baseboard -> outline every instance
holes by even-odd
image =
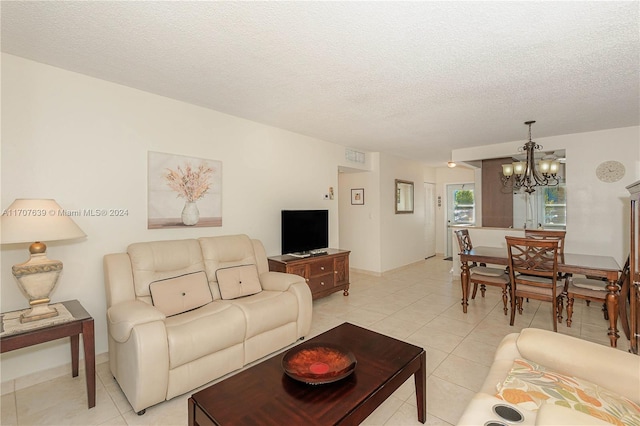
[[[354,268],[350,267],[350,273],[352,272],[365,275],[374,276],[379,277],[383,275],[379,272],[372,271]]]

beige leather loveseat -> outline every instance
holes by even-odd
[[[310,291],[303,278],[296,275],[268,271],[267,259],[262,243],[245,235],[235,235],[192,239],[136,243],[129,246],[126,253],[108,254],[104,258],[110,369],[133,408],[140,415],[148,407],[192,390],[286,346],[307,335],[311,327],[312,300]]]
[[[582,426],[615,424],[622,425],[639,424],[640,417],[640,357],[623,351],[558,333],[528,327],[520,332],[507,335],[498,347],[493,364],[480,392],[474,396],[459,421],[458,425],[548,425],[553,426],[576,425]],[[504,405],[517,409],[524,418],[520,421],[507,421],[494,411],[495,405]]]

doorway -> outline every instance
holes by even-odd
[[[474,183],[465,183],[463,184],[451,184],[447,185],[447,221],[445,241],[446,241],[446,257],[448,258],[452,256],[454,244],[453,243],[453,229],[457,227],[464,227],[475,226],[475,218],[476,214],[475,207]]]

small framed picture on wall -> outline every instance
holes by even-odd
[[[364,189],[362,188],[358,188],[356,189],[351,189],[351,204],[354,205],[364,205]]]

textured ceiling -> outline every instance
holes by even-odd
[[[526,120],[538,120],[532,131],[534,138],[640,124],[640,2],[123,2],[1,1],[2,51],[18,56],[133,87],[362,150],[381,151],[444,166],[452,149],[527,139]]]

